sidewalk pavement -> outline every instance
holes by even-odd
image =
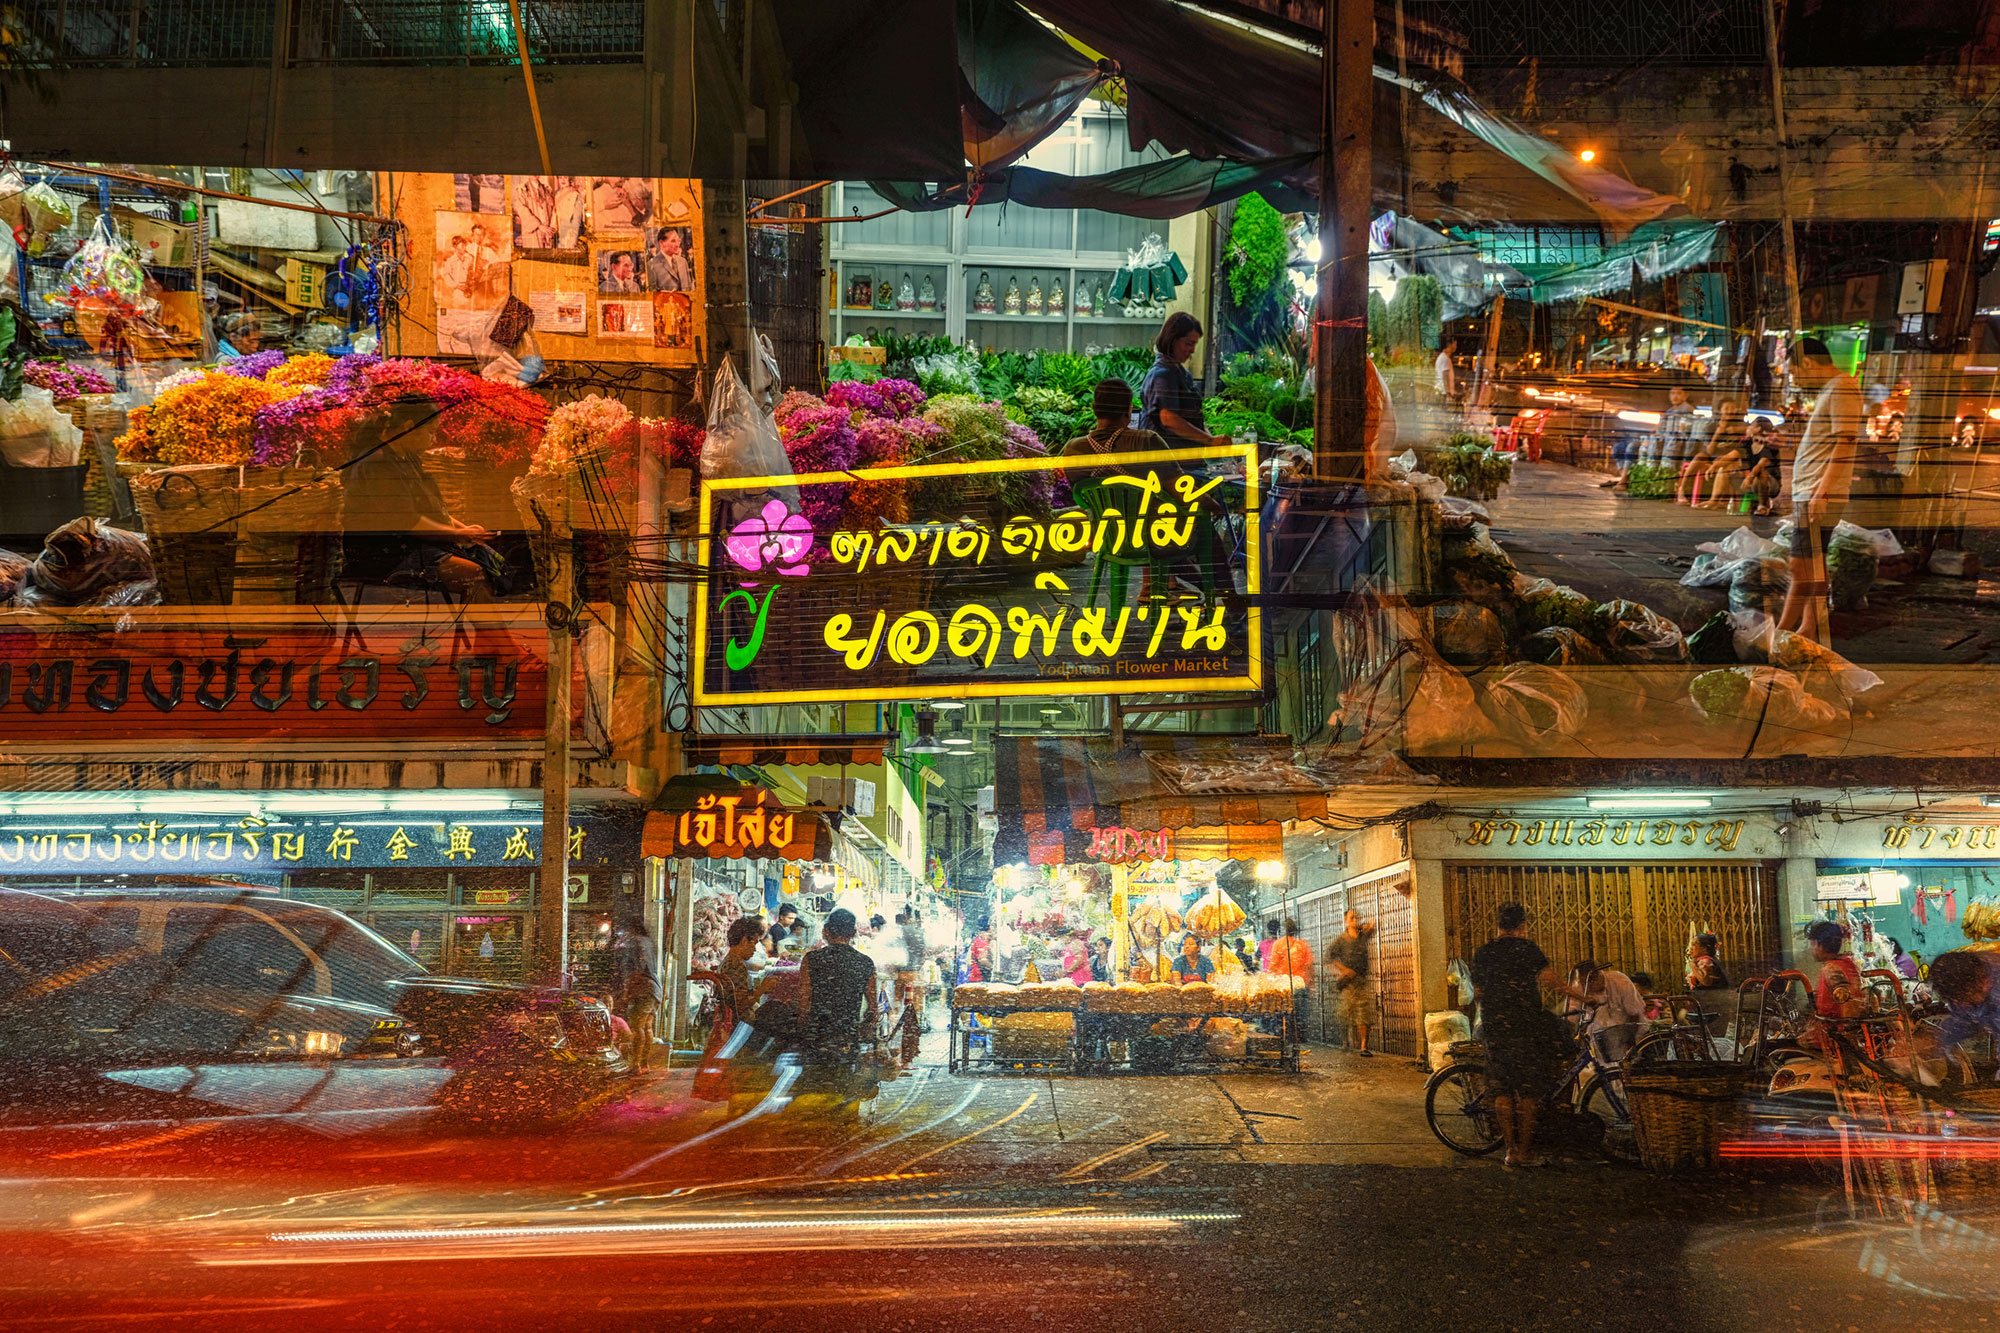
[[[1695,509],[1666,500],[1637,499],[1598,487],[1605,475],[1545,461],[1516,464],[1513,480],[1488,507],[1493,519],[1492,534],[1525,575],[1553,579],[1601,601],[1621,597],[1639,601],[1691,631],[1728,604],[1726,588],[1684,588],[1679,582],[1703,542],[1718,540],[1741,525],[1769,538],[1780,520]],[[1856,662],[1965,665],[2000,660],[2000,579],[1963,580],[1918,572],[1900,580],[1878,579],[1863,609],[1834,616],[1834,649]]]

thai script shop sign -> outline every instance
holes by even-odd
[[[537,815],[524,822],[434,823],[435,815],[294,819],[247,814],[238,818],[192,818],[176,815],[86,820],[42,817],[0,821],[0,868],[33,867],[70,873],[173,874],[177,873],[278,872],[304,869],[485,867],[539,869],[542,826]],[[574,862],[592,859],[588,826],[570,825],[569,854]]]
[[[1256,690],[1261,687],[1260,612],[1236,597],[1227,552],[1259,550],[1255,446],[871,469],[862,472],[716,480],[703,483],[700,593],[695,608],[693,699],[703,705],[870,699]],[[900,486],[914,517],[910,523],[845,524],[842,516],[882,504],[849,504],[851,490]],[[1245,560],[1248,594],[1259,592],[1257,560]]]
[[[366,636],[343,637],[336,625],[86,632],[73,629],[0,631],[0,734],[13,743],[300,737],[329,740],[426,737],[507,737],[541,735],[545,725],[546,633],[537,626],[372,627]]]

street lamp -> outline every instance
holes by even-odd
[[[1593,163],[1597,156],[1596,150],[1592,148],[1585,148],[1579,151],[1578,156],[1579,161],[1587,165]]]
[[[1256,864],[1255,875],[1259,881],[1270,883],[1281,881],[1285,876],[1285,864],[1280,860],[1261,860]]]

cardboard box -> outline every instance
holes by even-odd
[[[882,347],[850,346],[829,347],[829,363],[843,362],[879,366],[886,365],[887,349]]]

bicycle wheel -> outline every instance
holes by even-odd
[[[1635,1129],[1630,1119],[1614,1107],[1607,1082],[1594,1076],[1583,1090],[1579,1106],[1582,1113],[1595,1115],[1605,1126],[1603,1149],[1609,1159],[1629,1164],[1638,1162],[1639,1155]]]
[[[1502,1146],[1503,1141],[1490,1099],[1486,1091],[1483,1065],[1462,1063],[1449,1066],[1432,1076],[1426,1087],[1425,1104],[1427,1123],[1438,1139],[1452,1150],[1468,1156],[1487,1155]]]

